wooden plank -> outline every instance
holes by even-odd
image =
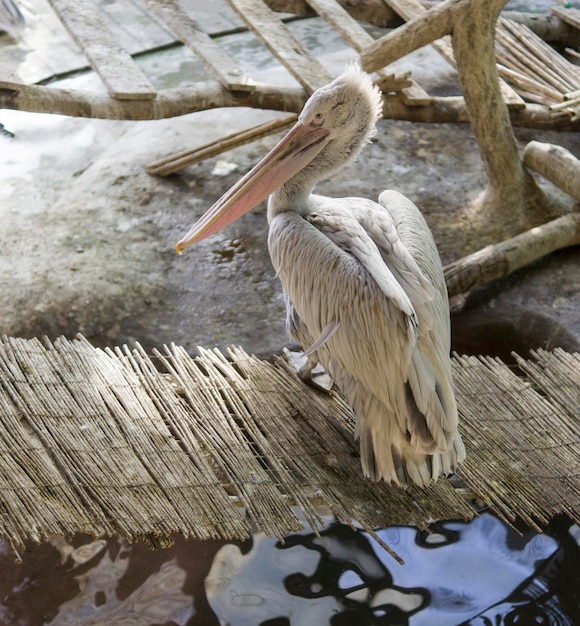
[[[274,12],[270,9],[260,0],[228,0],[231,7],[236,10],[247,25],[268,50],[280,61],[289,72],[307,91],[312,92],[331,81],[333,77],[302,45],[288,30]]]
[[[156,90],[135,63],[130,55],[121,47],[116,38],[108,28],[102,15],[96,6],[89,0],[49,0],[60,20],[83,51],[92,67],[99,75],[107,87],[112,97],[119,99],[138,100],[149,100],[156,98]]]
[[[398,17],[386,4],[383,0],[336,0],[340,5],[347,9],[354,19],[370,23],[376,26],[385,28],[392,27],[393,23],[398,21]],[[265,0],[266,3],[273,11],[289,13],[303,17],[311,17],[313,13],[306,0]]]
[[[237,65],[213,40],[202,28],[197,21],[186,14],[177,0],[146,0],[147,7],[173,32],[178,39],[192,50],[210,69],[218,81],[228,89],[240,91],[250,91],[255,89],[255,84]]]
[[[334,0],[307,0],[308,4],[316,11],[318,15],[333,27],[343,39],[359,53],[366,48],[374,43],[373,37],[341,6]],[[430,105],[431,101],[429,94],[417,83],[410,78],[411,85],[400,89],[406,104],[420,106]],[[396,76],[384,68],[376,72],[380,79],[392,78],[394,83]]]
[[[344,40],[358,52],[374,42],[372,36],[355,20],[351,16],[343,7],[333,0],[307,0],[307,3],[315,10],[318,15],[332,26]]]

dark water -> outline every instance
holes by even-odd
[[[546,534],[527,533],[520,535],[486,512],[470,523],[448,521],[433,524],[431,535],[410,527],[393,527],[378,532],[407,562],[401,567],[367,535],[334,523],[319,538],[308,532],[290,535],[284,544],[260,534],[245,543],[187,541],[177,537],[173,548],[152,552],[142,544],[129,545],[116,539],[100,540],[78,537],[70,543],[60,538],[25,551],[22,564],[15,564],[5,545],[0,558],[0,625],[61,625],[254,626],[375,626],[400,625],[419,626],[580,625],[580,529],[564,519],[556,519]]]

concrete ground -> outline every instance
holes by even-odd
[[[28,337],[83,334],[97,346],[139,341],[147,349],[173,341],[192,351],[196,345],[223,346],[234,343],[263,356],[279,351],[286,341],[282,295],[267,254],[265,213],[263,205],[220,234],[188,250],[181,258],[174,253],[175,243],[195,219],[266,152],[278,138],[269,138],[191,167],[166,179],[149,176],[143,168],[151,161],[270,119],[276,112],[240,109],[207,111],[169,120],[133,122],[78,119],[0,110],[0,120],[15,136],[0,136],[0,334]],[[330,195],[357,195],[375,198],[384,188],[394,188],[407,195],[420,206],[432,227],[444,264],[489,243],[489,230],[473,227],[471,203],[484,187],[485,178],[476,143],[468,125],[426,125],[382,120],[376,140],[336,178],[319,186],[318,191]],[[459,351],[507,355],[513,348],[525,354],[529,348],[558,345],[580,350],[580,248],[564,250],[480,291],[454,320],[454,347]],[[456,93],[455,72],[426,48],[408,60],[418,81],[433,93]],[[517,135],[521,148],[531,139],[558,143],[579,155],[579,134],[518,130]],[[323,57],[326,66],[337,75],[352,56],[352,51],[337,49]],[[266,68],[261,76],[276,79],[278,70]]]

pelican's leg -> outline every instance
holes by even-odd
[[[329,392],[333,385],[333,381],[324,368],[319,363],[316,359],[307,356],[302,352],[297,352],[284,348],[283,352],[289,364],[293,370],[300,378],[303,382],[317,389],[325,392]]]
[[[299,368],[297,372],[299,377],[306,383],[316,386],[314,382],[312,372],[318,363],[319,362],[305,355],[306,356],[306,360]]]

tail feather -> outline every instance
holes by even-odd
[[[453,473],[465,457],[465,451],[460,435],[456,432],[449,450],[445,451],[435,449],[427,453],[414,447],[409,435],[401,430],[395,416],[389,417],[389,412],[386,406],[374,396],[367,393],[363,403],[356,398],[348,398],[357,415],[357,426],[355,435],[360,439],[360,447],[361,463],[364,475],[375,482],[381,480],[405,488],[413,484],[423,487],[427,486],[441,475]]]

